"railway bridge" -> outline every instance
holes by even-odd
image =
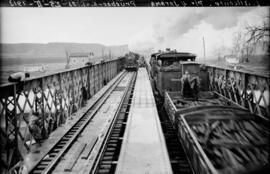
[[[82,174],[91,173],[213,173],[217,171],[206,157],[201,154],[201,149],[184,148],[185,144],[178,139],[179,135],[174,125],[171,124],[170,119],[157,101],[151,85],[152,80],[149,74],[149,65],[145,68],[140,68],[136,71],[125,71],[124,66],[124,59],[116,59],[91,65],[64,71],[35,78],[31,78],[22,82],[5,84],[0,87],[1,141],[1,173],[78,173]],[[205,83],[202,84],[204,89],[212,91],[226,99],[243,110],[236,113],[245,112],[255,115],[268,121],[269,111],[269,77],[231,69],[227,69],[215,66],[205,65],[201,69],[201,74]],[[197,142],[187,145],[192,146],[199,146]],[[190,132],[189,128],[184,130]]]

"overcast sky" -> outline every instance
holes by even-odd
[[[95,43],[99,43],[107,45],[115,45],[128,44],[131,50],[145,49],[149,48],[160,49],[164,49],[168,47],[182,51],[186,51],[195,52],[199,57],[203,55],[202,39],[204,36],[206,45],[206,54],[213,54],[213,50],[219,47],[230,47],[232,44],[233,33],[243,29],[246,25],[259,25],[262,21],[262,16],[270,12],[268,7],[242,7],[238,8],[234,7],[216,8],[181,8],[176,8],[1,8],[1,43],[37,43],[60,42]]]

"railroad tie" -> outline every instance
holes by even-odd
[[[64,170],[65,171],[69,172],[72,171],[72,170],[80,155],[85,148],[86,147],[86,143],[82,143],[84,144],[80,144],[80,145],[76,151],[72,156],[65,167]]]
[[[97,142],[98,138],[97,135],[95,138],[90,141],[90,143],[88,143],[86,147],[83,151],[81,157],[81,159],[87,159],[89,156],[93,148]]]

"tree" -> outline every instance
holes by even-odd
[[[246,37],[244,33],[240,31],[237,31],[239,32],[235,33],[233,44],[232,55],[237,57],[238,58],[240,63],[248,62],[248,57],[253,53],[254,49],[254,45],[250,43],[248,43]]]
[[[268,55],[269,53],[269,32],[270,28],[269,24],[270,16],[268,15],[264,17],[263,16],[263,21],[261,25],[255,26],[249,26],[251,25],[246,26],[247,33],[248,37],[247,43],[250,43],[255,45],[259,43],[262,43],[264,47],[268,48],[267,49]]]
[[[269,54],[269,21],[270,17],[266,15],[263,19],[262,23],[259,25],[248,25],[245,27],[245,31],[240,31],[236,32],[234,36],[233,41],[232,55],[236,56],[239,60],[241,62],[249,62],[249,59],[255,51],[258,45],[263,47],[267,49],[267,53]]]
[[[243,35],[241,31],[238,31],[238,32],[234,34],[233,43],[232,55],[236,56],[236,57],[240,58],[240,53],[242,52],[241,49],[242,51],[243,41]]]

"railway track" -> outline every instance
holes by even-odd
[[[49,151],[37,164],[30,172],[32,174],[37,174],[52,173],[52,172],[55,168],[61,159],[69,150],[87,126],[95,116],[95,115],[99,110],[100,108],[110,95],[110,94],[113,90],[117,90],[117,86],[125,76],[128,72],[124,72],[112,85],[96,102],[67,132]],[[81,150],[83,150],[84,149],[86,145],[82,143]],[[74,164],[76,159],[74,159]]]
[[[117,163],[121,148],[121,146],[126,126],[127,118],[128,120],[129,111],[132,100],[133,94],[136,78],[136,74],[135,74],[132,79],[130,83],[129,87],[126,92],[126,94],[122,102],[122,104],[119,110],[117,117],[115,117],[114,124],[112,124],[111,128],[100,152],[100,155],[95,167],[92,172],[92,173],[99,174],[114,173],[116,168]]]
[[[158,93],[153,82],[153,80],[150,75],[149,70],[148,72],[150,81],[151,81],[153,91],[154,91],[157,108],[161,124],[162,129],[165,139],[168,152],[173,172],[173,173],[178,174],[178,173],[185,174],[191,174],[195,173],[193,172],[189,162],[186,154],[174,128],[163,106],[163,102],[160,95]]]
[[[158,103],[157,101],[157,106],[161,123],[162,131],[163,131],[167,147],[172,168],[173,172],[177,174],[179,173],[184,174],[191,174],[193,173],[186,155],[184,150],[175,130],[174,129],[164,108],[162,103]]]

